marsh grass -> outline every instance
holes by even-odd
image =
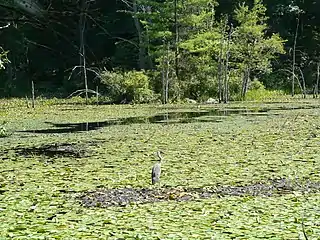
[[[246,95],[246,100],[249,101],[269,101],[283,99],[287,99],[287,96],[283,91],[279,90],[268,90],[263,88],[261,89],[257,89],[249,90]]]
[[[154,151],[163,150],[166,161],[162,166],[161,189],[198,188],[202,189],[228,186],[247,186],[258,183],[267,183],[274,179],[288,179],[303,184],[309,181],[319,182],[320,162],[319,151],[320,113],[318,100],[283,100],[279,102],[256,102],[234,103],[227,105],[123,105],[119,106],[105,105],[81,105],[74,102],[51,100],[38,103],[36,109],[27,109],[23,101],[15,100],[0,100],[0,121],[7,121],[6,130],[12,132],[10,136],[0,139],[0,239],[260,239],[303,239],[302,220],[309,239],[317,239],[320,235],[320,192],[293,191],[277,196],[214,196],[210,198],[179,202],[170,198],[166,201],[140,204],[135,202],[122,206],[113,206],[105,208],[84,206],[79,198],[83,193],[104,189],[151,189],[150,171],[155,159]],[[170,111],[197,111],[212,109],[269,109],[266,114],[233,114],[221,117],[221,121],[162,124],[145,123],[109,126],[92,131],[56,134],[40,134],[21,131],[51,128],[46,122],[65,123],[90,122],[137,116],[149,116]],[[89,153],[81,156],[35,154],[31,151],[20,155],[17,149],[30,149],[56,144],[74,144]]]

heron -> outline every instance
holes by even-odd
[[[159,159],[160,160],[156,163],[154,165],[152,168],[152,176],[151,174],[152,180],[152,184],[156,184],[155,183],[160,181],[161,169],[161,162],[163,161],[163,157],[161,155],[159,150],[157,153],[157,155]]]

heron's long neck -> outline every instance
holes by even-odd
[[[157,152],[158,158],[159,158],[159,162],[161,162],[163,159],[160,153],[161,152]]]

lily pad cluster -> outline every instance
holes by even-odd
[[[320,194],[319,190],[320,172],[319,158],[320,112],[318,100],[307,99],[299,101],[258,103],[253,102],[211,105],[98,105],[84,106],[67,103],[43,104],[39,102],[36,109],[27,109],[24,102],[9,100],[0,105],[0,114],[10,135],[0,140],[0,239],[299,239],[303,239],[302,222],[308,239],[317,239],[320,234]],[[151,185],[151,168],[157,159],[154,153],[160,149],[163,153],[164,160],[159,186]],[[60,131],[83,123],[99,123],[99,128],[87,128],[87,124],[79,131]],[[100,123],[134,118],[140,121],[101,125]],[[228,114],[209,116],[203,113],[218,112],[222,113],[228,109]],[[183,121],[186,112],[192,112],[191,121]],[[154,121],[144,121],[153,116],[165,116]]]

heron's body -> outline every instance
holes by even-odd
[[[152,169],[152,184],[156,184],[155,183],[160,181],[161,169],[161,162],[159,162],[155,164]]]
[[[151,176],[152,180],[152,184],[154,184],[160,181],[161,169],[161,162],[163,159],[161,155],[160,156],[160,152],[157,152],[157,154],[159,158],[159,162],[155,163],[153,167],[152,168],[152,172]]]

